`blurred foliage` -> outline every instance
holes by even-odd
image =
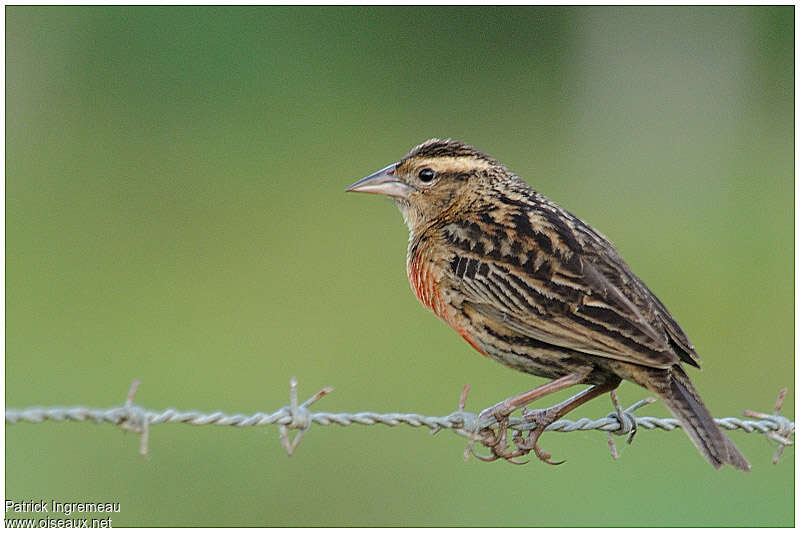
[[[450,413],[465,382],[473,386],[468,408],[474,411],[543,382],[482,359],[414,300],[405,277],[406,229],[390,201],[342,193],[345,185],[401,157],[412,146],[432,136],[461,138],[498,158],[544,193],[610,236],[628,262],[678,318],[703,357],[704,370],[691,376],[716,416],[734,416],[745,408],[769,410],[780,387],[793,385],[794,7],[16,7],[6,7],[6,401],[9,406],[76,404],[104,406],[122,403],[132,377],[144,380],[136,400],[147,407],[252,412],[286,405],[288,377],[298,375],[302,397],[330,384],[336,388],[316,409]],[[713,471],[682,433],[641,432],[631,447],[619,442],[622,460],[612,461],[602,434],[545,435],[542,446],[568,462],[556,469],[534,461],[523,467],[462,460],[463,439],[404,428],[312,428],[293,457],[285,457],[275,430],[154,426],[149,460],[137,456],[137,437],[109,426],[51,424],[6,426],[6,498],[121,502],[112,525],[421,526],[793,526],[793,448],[776,468],[769,463],[775,446],[761,437],[733,434],[754,472]],[[603,397],[578,410],[574,416],[604,416],[612,407]],[[619,392],[626,405],[647,394],[628,383]],[[785,415],[793,417],[794,391],[791,387]],[[667,415],[658,403],[641,414]]]

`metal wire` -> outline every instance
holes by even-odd
[[[442,429],[450,429],[474,442],[482,441],[477,432],[493,424],[481,424],[477,415],[463,410],[464,392],[459,410],[444,416],[429,416],[418,414],[361,412],[351,413],[312,412],[307,408],[332,390],[328,388],[322,390],[300,405],[297,401],[297,381],[293,378],[290,382],[290,404],[271,413],[231,414],[216,412],[182,411],[170,408],[161,411],[149,410],[132,403],[139,381],[134,381],[124,405],[102,409],[74,406],[32,407],[20,409],[8,408],[4,411],[6,424],[58,421],[109,423],[140,433],[142,437],[140,452],[146,454],[150,425],[174,423],[239,427],[253,427],[276,424],[279,428],[282,443],[290,456],[303,434],[314,424],[325,426],[333,424],[342,426],[383,424],[392,427],[400,425],[429,428],[434,433]],[[584,418],[574,421],[562,419],[548,425],[545,431],[564,432],[598,430],[619,435],[632,435],[640,429],[658,429],[670,431],[680,427],[680,422],[675,418],[635,417],[632,412],[653,401],[649,398],[635,403],[623,411],[616,403],[617,410],[598,420]],[[714,419],[722,429],[764,434],[780,444],[774,463],[785,446],[794,444],[789,438],[794,432],[796,423],[778,414],[786,389],[780,393],[774,414],[767,414],[750,411],[745,413],[758,419],[752,420],[730,417]],[[508,429],[525,431],[535,428],[535,424],[518,418],[510,418]],[[289,430],[299,430],[293,441],[289,442]]]

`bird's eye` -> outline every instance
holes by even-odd
[[[425,183],[429,183],[435,178],[436,172],[429,168],[425,168],[419,171],[418,176],[419,180]]]

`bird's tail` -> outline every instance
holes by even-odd
[[[748,462],[730,439],[725,435],[714,421],[686,374],[679,366],[675,365],[668,371],[653,372],[650,376],[653,387],[647,387],[657,394],[681,423],[681,425],[700,452],[716,468],[720,468],[724,464],[730,464],[741,471],[750,471],[750,466]]]

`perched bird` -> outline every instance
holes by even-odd
[[[346,190],[393,197],[410,231],[407,260],[408,278],[419,301],[455,330],[478,352],[513,369],[552,379],[548,383],[483,410],[481,420],[500,422],[497,439],[489,443],[494,459],[518,457],[533,450],[540,459],[550,463],[550,454],[538,448],[537,440],[546,426],[588,400],[615,389],[623,379],[639,384],[662,399],[707,461],[717,468],[727,463],[747,472],[750,466],[738,449],[719,429],[682,367],[682,362],[699,368],[699,358],[684,332],[662,303],[630,269],[603,235],[535,190],[493,158],[459,141],[432,139],[412,149],[404,158],[349,186]],[[516,451],[512,452],[504,441],[509,413],[540,397],[576,384],[588,384],[592,387],[555,406],[537,411],[526,411],[524,417],[537,423],[526,439],[515,439]]]

